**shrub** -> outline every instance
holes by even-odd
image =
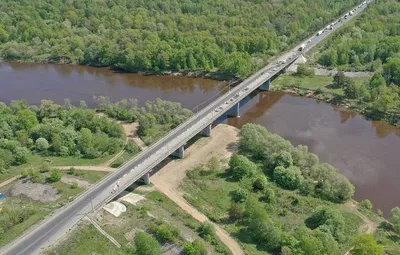
[[[228,213],[229,214],[229,218],[234,221],[243,218],[245,211],[244,207],[241,203],[233,202],[231,205],[231,206]]]
[[[179,236],[180,234],[180,233],[179,229],[171,225],[163,223],[157,227],[156,234],[157,238],[162,242],[166,242],[168,241],[175,242]]]
[[[37,149],[39,151],[44,151],[48,149],[49,148],[49,144],[47,140],[45,138],[41,137],[39,138],[35,141],[36,150]]]
[[[67,169],[67,174],[71,175],[75,175],[76,173],[76,169],[73,167],[71,167],[68,171]]]
[[[57,182],[61,180],[62,176],[62,174],[60,170],[56,169],[52,169],[50,172],[50,179],[49,177],[50,182]]]
[[[215,229],[213,225],[211,223],[205,222],[206,223],[202,223],[198,229],[199,236],[206,240],[207,241],[213,241],[211,240],[215,239]]]
[[[302,182],[303,178],[300,170],[298,167],[292,166],[285,168],[283,166],[279,166],[275,168],[273,173],[273,177],[276,183],[278,183],[281,187],[292,190],[299,188]]]
[[[199,240],[196,240],[191,243],[192,242],[185,242],[183,249],[184,255],[206,255],[208,254],[207,249],[204,243]]]
[[[276,202],[275,193],[273,189],[271,188],[266,188],[263,193],[264,193],[264,197],[263,198],[267,203],[274,204]]]
[[[134,239],[135,247],[135,255],[161,255],[162,253],[161,248],[159,244],[156,239],[155,239],[150,235],[146,233],[142,232],[137,232]]]
[[[244,156],[235,154],[231,157],[231,159],[229,163],[230,166],[232,171],[233,179],[238,180],[240,180],[245,177],[250,177],[254,176],[257,170],[257,167],[254,163]]]
[[[71,189],[75,189],[78,188],[78,183],[73,183],[70,187]]]
[[[239,188],[238,189],[231,192],[232,201],[241,203],[245,202],[248,197],[248,194],[246,190]]]
[[[364,200],[362,200],[361,203],[362,207],[366,208],[366,209],[370,210],[374,207],[373,206],[370,200],[366,199]]]
[[[50,171],[50,167],[48,163],[46,162],[44,162],[40,167],[39,171],[41,172],[39,173],[45,173]]]
[[[268,186],[268,182],[267,179],[264,175],[260,175],[254,180],[253,185],[254,192],[255,191],[261,191],[266,190],[264,189]]]
[[[125,160],[122,156],[116,159],[116,160],[111,163],[111,167],[115,168],[119,167],[125,163]]]
[[[125,150],[135,155],[136,154],[140,152],[141,150],[139,146],[135,143],[136,142],[132,140],[128,140],[127,144],[125,146]]]

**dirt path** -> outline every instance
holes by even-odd
[[[371,234],[375,232],[378,226],[378,223],[372,221],[360,212],[358,210],[354,202],[349,201],[344,204],[345,207],[349,209],[361,218],[364,222],[364,223],[360,228],[360,233],[367,234]]]
[[[11,178],[1,183],[0,182],[0,187],[6,186],[7,185],[13,182],[21,177],[21,175],[17,175],[17,176]]]
[[[228,157],[236,150],[237,146],[236,147],[238,129],[221,123],[212,130],[212,137],[202,139],[188,148],[185,152],[187,156],[184,159],[180,160],[171,161],[150,178],[155,187],[166,195],[180,207],[197,220],[201,222],[209,222],[215,226],[216,234],[220,239],[230,250],[235,255],[245,255],[239,244],[224,230],[218,225],[211,222],[207,217],[192,206],[183,198],[183,194],[179,189],[180,182],[186,177],[186,171],[201,163],[205,162],[213,156],[223,159]]]

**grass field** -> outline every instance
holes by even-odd
[[[198,234],[196,230],[201,224],[177,206],[174,202],[158,191],[135,191],[132,192],[142,195],[146,198],[135,205],[133,205],[123,202],[127,209],[127,211],[117,218],[104,211],[95,212],[102,215],[102,220],[98,223],[106,232],[112,236],[122,245],[122,249],[117,249],[109,240],[105,238],[90,224],[82,222],[79,227],[70,234],[65,241],[61,242],[57,246],[46,252],[46,254],[75,254],[79,255],[94,254],[132,254],[132,246],[133,233],[137,231],[142,231],[151,232],[151,228],[156,224],[167,223],[179,229],[180,236],[175,242],[181,247],[186,240],[202,239]],[[208,254],[219,254],[211,244],[207,243],[206,246],[210,253]],[[158,242],[163,245],[162,241]]]
[[[291,74],[285,74],[287,75],[282,75],[272,82],[272,88],[277,89],[288,87],[296,87],[313,90],[324,89],[328,92],[340,95],[345,94],[341,88],[335,88],[332,86],[333,80],[333,76],[326,76],[316,75],[312,77],[301,77]],[[357,85],[362,85],[365,81],[369,81],[370,77],[358,77],[353,79]]]
[[[239,221],[235,223],[227,219],[227,213],[231,204],[231,191],[235,190],[239,188],[239,184],[230,180],[225,170],[205,175],[200,169],[196,168],[187,175],[189,176],[182,185],[182,188],[185,193],[185,198],[194,206],[209,217],[212,220],[222,225],[231,235],[237,239],[245,251],[249,255],[257,255],[266,254],[267,251],[260,249],[250,238],[245,225]],[[268,216],[281,227],[284,232],[289,232],[300,226],[304,226],[304,222],[316,208],[322,205],[333,209],[340,212],[345,220],[345,228],[344,233],[349,237],[355,235],[364,221],[359,217],[340,204],[336,204],[311,197],[307,197],[300,195],[294,191],[284,190],[271,183],[276,195],[276,205],[271,205],[267,203],[259,202],[260,206],[263,207]],[[255,201],[261,201],[261,194],[257,193],[249,193],[248,199],[252,199]],[[344,254],[350,247],[350,241],[348,238],[346,243],[341,244],[341,250]]]

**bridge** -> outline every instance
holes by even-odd
[[[326,28],[322,34],[315,35],[283,55],[239,84],[228,92],[219,97],[151,146],[121,166],[114,172],[97,183],[69,204],[58,209],[40,223],[29,230],[20,237],[7,245],[0,250],[0,254],[16,255],[21,254],[36,254],[54,243],[75,226],[77,222],[94,209],[99,208],[116,197],[121,192],[143,177],[145,183],[150,184],[150,173],[155,166],[171,155],[182,158],[184,157],[185,144],[196,135],[212,136],[212,123],[224,114],[235,117],[240,117],[240,102],[251,93],[256,90],[269,90],[271,80],[283,72],[302,55],[341,26],[349,21],[362,11],[369,4],[364,4],[356,8],[353,15],[349,16],[341,22],[337,21],[331,26]],[[306,46],[302,51],[298,50],[301,45]]]

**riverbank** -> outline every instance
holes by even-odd
[[[337,88],[332,85],[333,81],[333,76],[317,75],[310,77],[299,77],[292,74],[287,74],[279,77],[272,82],[271,89],[273,91],[279,91],[299,96],[303,96],[316,99],[336,106],[337,107],[348,110],[348,109],[353,110],[363,115],[369,120],[382,120],[396,127],[400,128],[400,109],[393,109],[387,112],[382,112],[372,111],[368,105],[368,104],[357,99],[349,99],[344,96],[344,92],[341,88]],[[366,76],[362,77],[355,77],[351,78],[355,81],[356,86],[359,86],[368,81],[372,77]]]

